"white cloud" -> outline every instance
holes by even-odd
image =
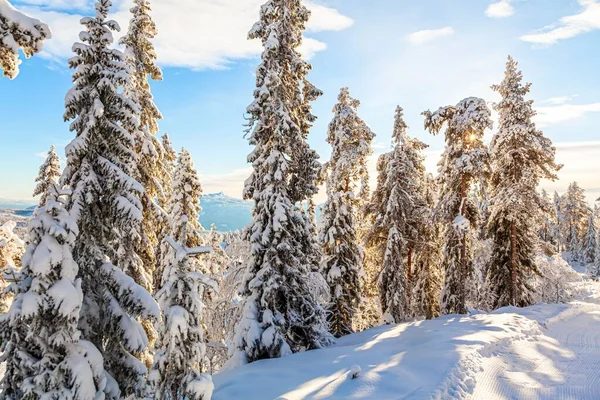
[[[419,45],[427,43],[441,37],[449,36],[454,34],[454,29],[451,27],[443,27],[445,28],[430,30],[423,30],[419,31],[409,34],[406,38],[408,42],[414,45]]]
[[[578,105],[570,104],[562,104],[551,106],[545,106],[535,107],[538,114],[535,118],[535,121],[538,126],[543,128],[548,126],[579,118],[589,113],[600,112],[600,103],[593,103],[589,104]]]
[[[42,7],[46,9],[55,10],[81,10],[85,9],[92,8],[93,4],[93,0],[20,0],[20,3],[29,5]]]
[[[264,0],[163,0],[153,2],[153,15],[160,33],[154,41],[161,65],[198,69],[209,68],[222,68],[233,60],[247,58],[257,55],[261,49],[260,41],[247,41],[247,33],[258,18],[260,7]],[[63,59],[72,56],[71,47],[78,38],[78,33],[83,29],[78,20],[87,12],[70,13],[53,10],[47,6],[30,6],[20,7],[26,12],[47,22],[53,30],[53,38],[45,47],[45,57]],[[353,21],[336,10],[313,2],[307,2],[307,6],[314,12],[307,28],[311,32],[343,30],[352,25]],[[117,40],[126,31],[130,15],[131,0],[115,1],[115,12],[111,17],[120,23],[122,30],[121,34],[115,34]],[[313,38],[307,38],[301,50],[308,57],[326,48],[325,44]],[[57,9],[68,0],[50,0]],[[41,4],[43,0],[27,0],[28,2]],[[85,0],[75,1],[84,4]]]
[[[600,29],[600,3],[596,0],[579,0],[579,4],[584,8],[578,14],[562,17],[557,25],[547,27],[539,32],[522,36],[520,40],[542,45],[552,45],[561,40],[569,39],[591,31]]]
[[[545,103],[556,105],[566,104],[567,103],[576,97],[578,96],[576,95],[573,95],[569,96],[564,96],[552,97],[542,102]]]
[[[511,0],[502,0],[497,2],[496,2],[489,5],[485,12],[486,16],[490,18],[505,18],[514,15],[514,8],[511,4]]]

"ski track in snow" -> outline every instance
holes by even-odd
[[[475,389],[467,399],[503,400],[507,399],[566,400],[600,400],[600,306],[589,303],[580,303],[542,324],[548,328],[542,335],[536,335],[524,340],[512,341],[508,346],[497,353],[483,360],[480,371],[474,375]]]

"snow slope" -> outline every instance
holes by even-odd
[[[281,359],[260,361],[214,376],[215,388],[213,400],[326,399],[562,399],[600,399],[600,291],[597,283],[582,283],[588,294],[585,300],[557,305],[538,305],[523,309],[507,307],[490,314],[483,313],[467,316],[447,316],[431,321],[422,321],[376,328],[340,339],[334,347],[298,354]],[[350,378],[358,369],[362,370],[356,379]]]

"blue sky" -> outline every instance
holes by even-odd
[[[539,113],[537,123],[558,147],[558,160],[566,164],[557,183],[543,183],[547,189],[563,191],[571,180],[577,180],[588,192],[590,201],[600,195],[600,0],[312,0],[306,4],[314,11],[304,51],[314,65],[311,81],[326,93],[313,107],[318,118],[309,140],[325,161],[331,153],[325,140],[327,126],[340,87],[349,85],[352,95],[362,101],[360,113],[377,135],[371,167],[374,171],[375,157],[389,147],[395,105],[402,105],[412,134],[429,144],[427,165],[433,172],[444,141],[423,132],[421,111],[456,103],[467,96],[480,96],[491,102],[499,99],[488,87],[501,81],[507,54],[513,55],[520,63],[527,81],[533,82],[531,97]],[[260,45],[246,40],[246,33],[255,21],[262,0],[154,0],[154,15],[160,31],[156,44],[165,78],[152,86],[155,99],[165,118],[160,124],[161,132],[168,132],[176,146],[190,149],[207,192],[221,191],[238,198],[249,168],[245,161],[250,148],[243,136],[244,112],[251,99]],[[71,55],[70,48],[81,28],[77,19],[90,14],[93,3],[88,0],[14,0],[14,6],[49,23],[55,34],[42,55],[23,62],[17,80],[0,79],[0,130],[3,140],[0,152],[0,198],[29,199],[42,154],[54,143],[61,152],[73,136],[63,121],[64,95],[71,85],[71,72],[64,61]],[[126,31],[128,0],[115,0],[115,17]]]

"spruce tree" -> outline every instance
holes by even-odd
[[[442,238],[443,248],[444,288],[442,292],[441,307],[442,314],[465,314],[467,310],[467,295],[472,277],[472,243],[478,231],[479,210],[473,199],[468,196],[473,185],[489,174],[489,153],[483,142],[484,131],[492,126],[491,113],[483,99],[471,97],[463,100],[455,106],[442,107],[436,112],[427,111],[423,113],[425,117],[425,129],[438,135],[446,124],[445,139],[446,147],[439,165],[439,179],[441,187],[441,195],[436,212],[443,227]]]
[[[562,208],[562,197],[555,190],[553,197],[554,212],[556,216],[552,230],[552,235],[554,243],[556,244],[557,250],[559,253],[564,250],[563,244],[564,240],[563,231],[564,220],[564,216]]]
[[[6,313],[12,303],[13,295],[9,289],[7,289],[7,285],[12,282],[18,282],[19,278],[19,270],[21,267],[21,259],[25,250],[25,243],[15,232],[16,222],[9,220],[0,226],[0,304],[0,314]]]
[[[45,201],[29,224],[29,241],[25,255],[19,281],[14,283],[10,290],[17,294],[8,313],[0,316],[0,335],[3,345],[2,359],[6,361],[6,372],[1,383],[2,391],[0,397],[14,399],[28,398],[35,399],[92,400],[104,396],[103,391],[107,389],[107,379],[102,368],[102,356],[94,345],[82,339],[78,326],[83,297],[78,265],[73,259],[72,252],[78,230],[75,222],[65,208],[69,192],[60,190],[55,182],[45,190]]]
[[[139,253],[148,274],[151,278],[156,267],[156,249],[161,241],[162,227],[169,222],[165,211],[157,205],[156,199],[162,195],[163,189],[161,183],[162,178],[167,172],[164,165],[164,151],[161,141],[155,136],[159,130],[157,121],[163,117],[154,102],[148,78],[155,80],[162,80],[162,72],[156,64],[157,55],[151,41],[157,34],[156,26],[150,15],[151,10],[149,0],[134,0],[134,5],[131,9],[132,17],[130,21],[128,33],[121,39],[120,43],[125,46],[126,63],[130,71],[130,77],[129,82],[125,89],[125,95],[139,105],[139,125],[134,127],[130,132],[135,139],[135,150],[137,158],[136,178],[143,187],[144,192],[141,198],[143,214]],[[150,281],[146,289],[151,290],[152,282]]]
[[[68,62],[75,71],[73,76],[74,86],[67,94],[65,120],[71,120],[70,128],[77,136],[66,148],[67,161],[62,180],[73,192],[68,208],[79,227],[79,234],[74,245],[73,256],[80,268],[84,298],[80,324],[84,337],[94,343],[103,355],[104,367],[117,387],[117,393],[113,392],[109,395],[113,397],[141,396],[145,391],[146,366],[135,357],[143,352],[148,344],[148,338],[137,319],[150,320],[159,317],[159,306],[142,286],[147,287],[146,271],[137,252],[142,215],[140,198],[144,188],[131,176],[135,173],[134,137],[129,133],[136,124],[137,105],[121,92],[128,84],[128,75],[123,53],[109,47],[112,43],[112,31],[119,29],[115,21],[107,20],[111,0],[97,0],[95,17],[84,18],[80,21],[87,29],[79,35],[83,42],[72,46],[76,55]]]
[[[584,190],[579,186],[577,182],[572,182],[569,186],[567,191],[562,198],[561,208],[563,220],[562,228],[563,230],[564,246],[565,250],[571,252],[571,259],[574,261],[579,261],[579,256],[581,240],[587,226],[587,217],[589,212],[589,208],[585,196]]]
[[[596,245],[594,262],[591,275],[596,280],[600,279],[600,228],[597,233],[596,241]]]
[[[33,194],[34,197],[40,195],[39,207],[42,207],[46,204],[47,196],[51,187],[58,182],[62,173],[59,158],[55,151],[55,147],[52,145],[45,161],[40,168],[38,176],[35,181],[37,184]]]
[[[492,211],[487,230],[493,239],[493,247],[489,270],[488,282],[492,300],[491,305],[493,309],[509,305],[518,306],[527,306],[534,303],[533,289],[528,281],[528,276],[533,272],[537,272],[535,257],[538,240],[537,232],[542,210],[546,208],[546,202],[536,189],[542,179],[556,180],[560,166],[555,163],[555,150],[551,141],[538,130],[531,119],[535,114],[532,101],[523,99],[529,93],[531,84],[522,84],[522,72],[517,69],[517,63],[509,55],[504,79],[500,85],[493,85],[493,90],[499,92],[503,99],[493,107],[499,112],[500,120],[499,130],[493,137],[490,147],[492,174],[490,179],[492,194]]]
[[[428,146],[418,140],[409,137],[407,133],[408,127],[403,118],[403,110],[399,106],[396,111],[393,135],[394,150],[380,158],[378,184],[367,212],[374,216],[374,223],[366,238],[371,247],[380,247],[376,252],[382,256],[378,285],[384,320],[391,323],[400,322],[411,316],[410,302],[412,291],[412,276],[416,250],[422,240],[421,235],[425,221],[426,207],[424,195],[424,181],[425,175],[424,158],[420,152]]]
[[[161,177],[161,182],[162,192],[159,193],[158,200],[159,205],[164,209],[168,209],[168,204],[171,198],[174,172],[177,161],[177,155],[169,136],[166,132],[161,138],[162,147],[164,151],[163,163],[164,167],[164,173]]]
[[[333,109],[334,117],[329,126],[327,141],[332,147],[331,160],[324,166],[327,173],[327,199],[324,206],[320,224],[319,240],[322,246],[321,272],[329,285],[331,298],[328,307],[328,320],[330,331],[337,338],[353,332],[352,322],[361,298],[359,277],[363,274],[363,251],[357,239],[356,207],[358,206],[359,185],[364,176],[368,175],[367,166],[367,159],[372,152],[370,144],[375,135],[367,125],[358,115],[359,101],[350,97],[348,88],[342,88],[338,97],[338,102]]]
[[[174,238],[167,236],[165,240],[171,248],[166,254],[161,285],[156,295],[162,310],[162,319],[158,330],[159,334],[153,363],[149,376],[154,400],[210,400],[213,388],[211,375],[204,374],[207,370],[205,331],[203,320],[204,310],[203,296],[206,288],[217,290],[216,283],[197,270],[197,263],[192,262],[192,257],[211,252],[211,247],[187,247],[187,235],[186,220],[192,220],[196,215],[180,218],[181,227]]]
[[[44,41],[52,37],[51,30],[46,24],[39,20],[30,17],[15,9],[8,0],[0,0],[0,67],[3,71],[3,75],[13,79],[18,75],[21,61],[19,58],[19,49],[28,58],[41,51],[43,46]]]
[[[583,264],[590,264],[594,263],[595,259],[595,254],[597,245],[596,241],[597,239],[597,229],[595,224],[595,220],[594,213],[590,210],[587,227],[585,234],[583,238],[582,247],[582,260]]]
[[[415,275],[411,302],[412,314],[417,317],[424,317],[429,320],[438,317],[440,313],[440,294],[442,290],[443,274],[441,270],[441,255],[442,251],[440,225],[436,219],[435,210],[438,200],[439,187],[431,174],[427,174],[424,181],[425,217],[419,230],[420,236],[420,244],[415,263]]]
[[[301,168],[293,166],[294,154],[305,141],[304,122],[298,121],[302,114],[297,112],[297,104],[304,104],[309,99],[299,100],[303,94],[300,81],[296,77],[307,73],[308,64],[301,59],[298,49],[302,42],[302,33],[310,14],[300,0],[270,0],[261,7],[260,18],[249,33],[249,39],[261,39],[264,49],[256,75],[257,88],[254,93],[255,101],[248,107],[250,142],[254,149],[247,159],[253,166],[253,173],[246,183],[243,197],[254,200],[253,220],[245,231],[252,248],[242,292],[244,315],[237,327],[231,353],[233,359],[229,365],[282,356],[305,349],[321,348],[331,342],[326,326],[325,314],[305,277],[313,269],[314,251],[306,251],[314,240],[310,235],[311,229],[307,226],[308,220],[295,202],[298,198],[290,186],[293,171]]]

